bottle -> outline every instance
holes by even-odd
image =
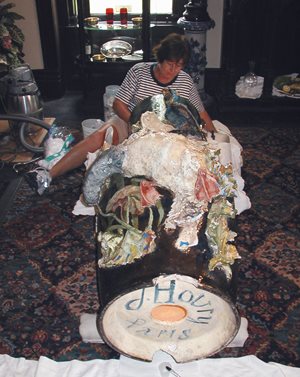
[[[85,59],[86,61],[90,61],[91,59],[92,49],[91,44],[89,40],[90,39],[86,39],[85,46]]]

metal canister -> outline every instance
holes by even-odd
[[[12,68],[6,78],[6,92],[4,100],[7,113],[10,114],[26,115],[38,118],[43,120],[43,103],[42,99],[41,94],[36,83],[31,70],[29,66],[25,64],[15,68]]]

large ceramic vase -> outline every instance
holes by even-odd
[[[209,271],[208,267],[210,255],[204,230],[199,231],[199,244],[184,253],[175,248],[175,242],[178,232],[167,232],[161,225],[156,228],[155,250],[129,263],[110,265],[103,263],[102,249],[98,244],[97,267],[97,280],[100,308],[97,318],[97,328],[102,339],[112,348],[121,354],[144,361],[151,361],[157,351],[162,350],[170,355],[179,363],[201,359],[217,353],[229,344],[237,334],[240,324],[240,318],[235,306],[237,272],[236,265],[232,267],[232,277],[229,281],[221,270]],[[98,227],[97,240],[103,242],[103,234],[108,228],[107,218],[100,215],[97,220]],[[172,197],[166,193],[163,199],[165,213],[169,211]],[[110,198],[114,193],[114,188],[112,184],[106,193]],[[141,216],[138,223],[148,223],[148,218]],[[153,223],[157,222],[158,213],[153,213]],[[130,245],[131,251],[135,247],[134,242]]]
[[[191,1],[185,5],[185,12],[183,13],[183,17],[179,18],[178,25],[182,26],[191,48],[191,58],[186,70],[190,75],[196,85],[201,98],[204,103],[208,101],[208,96],[205,91],[205,69],[207,64],[206,55],[206,37],[207,31],[215,26],[215,22],[210,18],[207,12],[207,1]]]

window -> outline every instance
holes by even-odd
[[[128,13],[142,15],[142,0],[110,0],[109,2],[105,2],[100,0],[89,0],[90,6],[90,14],[105,14],[105,9],[108,7],[114,8],[114,12],[117,14],[119,13],[119,9],[123,7],[127,7]],[[152,14],[172,14],[173,0],[151,0],[150,5],[150,9]]]

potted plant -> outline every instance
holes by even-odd
[[[22,31],[19,27],[14,24],[16,20],[24,19],[24,17],[10,10],[16,5],[12,3],[3,4],[5,0],[0,0],[0,70],[6,70],[10,67],[14,67],[24,63],[23,57],[24,57],[23,49],[24,35]]]

